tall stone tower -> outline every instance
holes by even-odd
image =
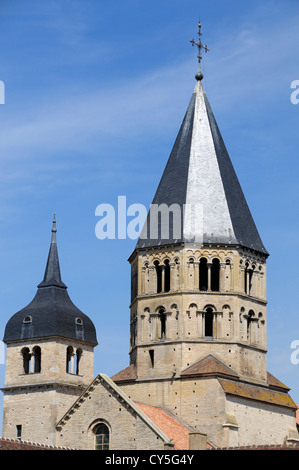
[[[130,347],[130,366],[114,376],[113,380],[133,399],[153,405],[162,406],[197,430],[207,433],[208,437],[219,446],[276,443],[281,443],[293,432],[297,435],[294,416],[296,406],[288,394],[288,388],[267,372],[266,262],[268,254],[258,232],[202,85],[203,76],[200,69],[195,76],[196,84],[186,113],[151,206],[144,229],[129,260],[131,264]],[[199,37],[198,45],[200,62],[202,45]]]
[[[11,317],[6,326],[3,340],[7,346],[4,394],[3,419],[3,437],[16,438],[47,444],[56,445],[56,433],[55,426],[58,420],[93,379],[93,351],[97,343],[96,332],[92,321],[73,304],[68,294],[66,285],[62,282],[61,278],[56,239],[56,223],[54,217],[51,243],[43,281],[38,286],[37,292],[31,303]]]
[[[165,376],[171,373],[179,374],[203,355],[214,354],[223,360],[244,379],[261,383],[266,383],[266,260],[268,255],[258,233],[200,80],[198,80],[180,130],[149,212],[146,229],[140,238],[130,261],[132,266],[131,345],[131,360],[136,366],[139,377]],[[153,239],[151,229],[155,228]]]

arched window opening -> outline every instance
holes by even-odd
[[[206,339],[207,337],[212,338],[213,336],[213,312],[212,308],[207,308],[205,315],[205,335]]]
[[[78,348],[76,351],[75,360],[75,370],[76,375],[79,375],[79,366],[82,355],[82,349]]]
[[[41,349],[39,346],[35,346],[33,349],[33,362],[34,360],[33,369],[34,373],[40,373],[41,371]]]
[[[220,264],[219,259],[215,258],[212,260],[211,273],[211,290],[214,291],[219,291],[219,286],[220,268]]]
[[[155,261],[154,263],[156,271],[157,285],[157,293],[160,293],[162,290],[162,268],[159,264],[159,261]]]
[[[245,266],[244,277],[245,275],[244,282],[244,290],[246,294],[250,295],[251,291],[252,285],[253,269],[250,269],[248,264],[247,262]]]
[[[165,260],[164,265],[164,276],[165,274],[164,281],[164,290],[165,292],[169,292],[170,290],[170,269],[169,260]]]
[[[32,321],[32,317],[28,315],[24,317],[26,318],[23,319],[23,323],[31,323]]]
[[[83,353],[82,349],[78,348],[75,352],[73,347],[72,346],[68,346],[66,353],[66,372],[70,374],[74,374],[79,375],[79,371],[80,361]]]
[[[103,423],[102,423],[97,426],[96,426],[94,430],[95,440],[95,450],[109,450],[109,430],[107,426]]]
[[[159,334],[160,339],[164,339],[166,336],[166,319],[167,317],[164,309],[160,309],[159,311],[160,329],[160,336]]]
[[[73,348],[72,346],[68,346],[66,353],[66,372],[68,373],[72,373],[72,369],[73,355]]]
[[[253,310],[251,310],[248,312],[247,321],[247,340],[250,341],[251,333],[251,324],[255,315]]]
[[[249,295],[252,294],[252,284],[253,278],[252,280],[253,276],[253,269],[249,269],[249,289],[248,293]]]
[[[23,360],[23,370],[25,374],[29,374],[31,369],[31,356],[29,348],[23,348],[21,352],[22,352]]]
[[[207,291],[208,283],[208,275],[207,260],[206,258],[202,258],[200,259],[199,270],[199,290],[202,291]]]
[[[131,282],[131,300],[133,301],[138,294],[138,272],[136,268],[132,273]]]
[[[244,277],[244,292],[247,293],[248,287],[248,265],[249,267],[248,263],[245,264]]]

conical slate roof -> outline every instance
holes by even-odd
[[[144,229],[140,236],[136,248],[145,248],[178,243],[218,244],[233,245],[240,245],[267,254],[256,227],[223,140],[204,90],[200,79],[198,79],[182,124],[151,206]],[[156,217],[157,209],[162,204],[169,208],[173,207],[176,215]],[[180,219],[178,215],[178,208],[180,208]]]
[[[95,345],[97,344],[96,331],[94,326],[91,320],[73,304],[68,294],[66,285],[62,282],[61,277],[56,238],[56,222],[54,217],[52,232],[52,237],[43,281],[39,285],[35,296],[31,303],[11,317],[6,326],[3,341],[6,342],[49,337],[59,337],[81,341]]]

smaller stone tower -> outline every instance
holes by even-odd
[[[92,321],[73,304],[68,294],[66,285],[62,282],[56,241],[56,223],[54,215],[51,243],[44,278],[38,286],[37,293],[30,304],[12,316],[6,326],[3,342],[7,345],[4,393],[3,420],[3,437],[16,438],[52,445],[56,443],[55,425],[59,419],[93,379],[94,348],[97,344],[96,332]]]

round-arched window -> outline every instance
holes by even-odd
[[[107,426],[103,423],[99,423],[94,429],[95,441],[95,450],[109,450],[109,430]]]

